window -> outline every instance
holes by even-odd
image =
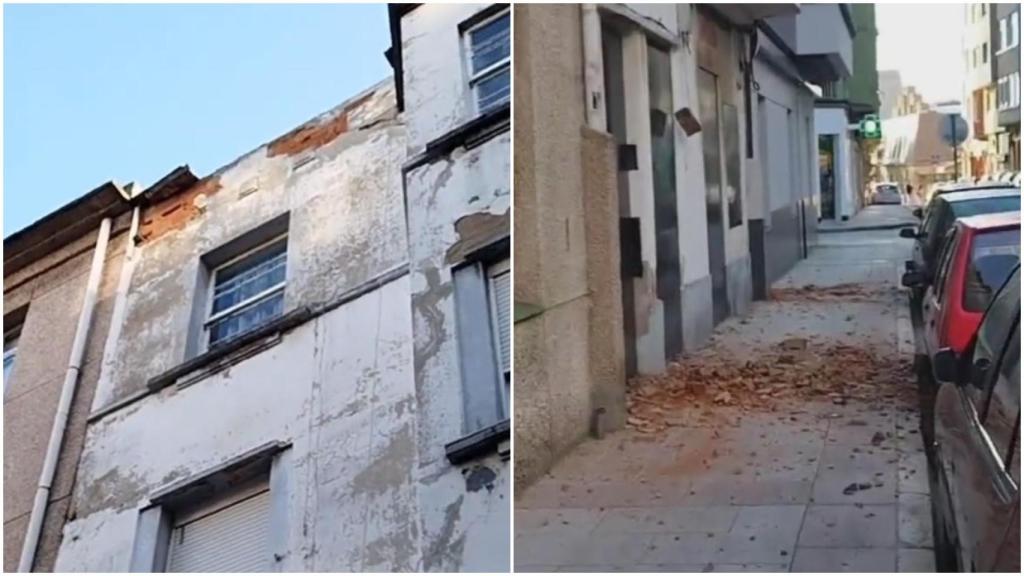
[[[272,558],[268,551],[270,507],[270,491],[268,483],[264,480],[215,498],[177,510],[173,514],[172,526],[167,556],[167,572],[270,572]]]
[[[982,43],[981,52],[981,56],[982,62],[983,64],[988,62],[988,46],[987,42]]]
[[[503,395],[504,415],[509,415],[509,403],[511,380],[511,349],[510,345],[511,305],[511,286],[510,261],[506,260],[490,267],[488,272],[489,280],[488,284],[491,308],[492,325],[495,332],[494,341],[498,349],[499,370],[504,384]]]
[[[511,354],[510,337],[511,315],[511,279],[506,240],[502,249],[486,248],[487,256],[481,256],[453,270],[454,295],[456,308],[456,324],[460,371],[463,394],[463,434],[470,435],[510,418],[509,401],[511,389]]]
[[[1013,271],[1020,259],[1020,228],[1012,230],[1003,230],[987,232],[976,236],[973,243],[964,280],[963,308],[973,312],[984,312],[995,294]]]
[[[999,20],[1000,42],[1000,52],[1009,48],[1008,28],[1008,24],[1007,17]]]
[[[17,351],[18,341],[20,333],[20,325],[7,334],[5,334],[4,341],[3,370],[4,395],[7,392],[10,374],[13,369]]]
[[[248,252],[241,254],[212,270],[209,313],[204,327],[208,335],[208,346],[212,347],[259,326],[282,314],[286,279],[287,237],[281,236]]]
[[[1010,46],[1011,48],[1019,45],[1019,10],[1010,16]]]
[[[129,572],[263,572],[280,571],[287,549],[289,498],[292,488],[290,477],[294,466],[289,443],[272,441],[221,463],[214,468],[165,487],[149,496],[149,505],[138,512],[129,566]]]
[[[957,231],[954,227],[949,233],[944,241],[938,264],[934,287],[936,299],[941,302],[944,294],[947,275],[956,251],[957,237]]]
[[[982,415],[983,425],[1000,461],[1005,463],[1009,459],[1020,409],[1020,339],[1019,324],[1016,324],[1010,338],[1006,343],[998,366],[994,366],[992,383],[986,407]]]
[[[510,12],[506,10],[499,14],[489,17],[466,30],[465,35],[467,39],[470,77],[469,83],[474,95],[478,113],[485,113],[508,102],[510,98]]]

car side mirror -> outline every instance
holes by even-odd
[[[923,218],[923,212],[922,208],[918,207],[914,208],[912,212],[913,216],[919,219]]]
[[[899,236],[902,238],[914,239],[918,238],[918,234],[916,230],[912,228],[902,228],[899,233]]]
[[[991,361],[986,358],[980,358],[974,362],[971,368],[971,382],[977,389],[984,389],[988,374],[991,368]]]
[[[901,283],[903,287],[910,288],[915,288],[923,286],[925,283],[925,279],[923,273],[915,270],[916,271],[908,271],[903,274],[901,278]]]
[[[932,368],[934,379],[939,382],[949,382],[958,383],[957,360],[955,352],[951,348],[945,347],[936,352],[932,359]]]

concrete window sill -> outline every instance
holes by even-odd
[[[496,424],[465,436],[446,445],[445,449],[448,460],[454,465],[458,465],[486,455],[497,453],[505,460],[509,458],[511,450],[509,441],[510,435],[510,420],[507,419]]]

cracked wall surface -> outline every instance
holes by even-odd
[[[445,445],[463,437],[463,406],[452,271],[467,254],[510,235],[510,132],[504,131],[469,149],[463,146],[406,172],[405,184],[408,222],[412,305],[414,370],[418,413],[417,447],[423,569],[429,571],[504,571],[510,569],[509,541],[511,481],[509,463],[496,453],[454,467],[446,458]],[[405,115],[410,155],[419,154],[428,143],[474,119],[474,106],[465,71],[459,25],[489,5],[423,5],[402,18],[402,40],[405,82]]]
[[[415,571],[421,567],[417,460],[417,410],[413,376],[413,349],[409,275],[401,273],[409,261],[400,169],[405,159],[405,130],[395,110],[393,84],[384,82],[143,211],[139,245],[112,362],[106,365],[92,409],[106,412],[90,426],[56,569],[74,571],[127,571],[140,509],[148,505],[153,494],[174,483],[195,481],[215,467],[268,442],[290,443],[285,553],[277,566],[286,571]],[[290,329],[257,353],[206,373],[186,386],[171,385],[121,406],[114,406],[144,392],[149,379],[185,362],[203,255],[287,212],[289,224],[285,313],[303,307],[336,306]],[[354,298],[338,298],[389,273],[380,286]]]

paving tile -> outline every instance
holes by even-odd
[[[894,572],[896,567],[896,551],[891,548],[817,548],[797,547],[791,571],[796,572]]]
[[[599,536],[593,535],[580,543],[565,547],[563,559],[559,564],[568,565],[590,565],[630,567],[643,563],[660,563],[649,559],[652,557],[651,543],[654,536],[649,534],[631,533],[606,533]]]
[[[898,491],[901,493],[917,493],[926,495],[930,493],[930,489],[928,477],[928,467],[927,456],[923,451],[911,454],[902,454],[900,460],[898,472]]]
[[[808,507],[798,542],[800,546],[821,547],[867,547],[878,546],[896,548],[896,505],[812,505]]]
[[[530,534],[520,535],[515,538],[514,549],[514,562],[516,566],[527,565],[556,566],[579,562],[576,550],[587,542],[589,535],[581,533],[574,534],[560,533],[556,537],[551,534]]]
[[[732,564],[755,563],[775,563],[787,561],[792,555],[796,543],[805,509],[804,505],[792,505],[788,506],[742,506],[731,529],[725,538],[716,558],[718,562]]]
[[[726,532],[709,532],[704,533],[690,532],[674,534],[658,534],[652,535],[642,563],[647,564],[673,564],[677,565],[692,564],[704,564],[715,561],[726,537]]]
[[[898,514],[898,532],[900,545],[906,547],[929,548],[933,546],[933,536],[930,498],[926,495],[911,493],[904,493],[899,495]]]
[[[897,571],[902,572],[925,573],[933,573],[936,571],[935,564],[935,555],[933,549],[919,548],[900,548],[897,552]]]
[[[729,530],[738,513],[737,508],[730,506],[709,506],[705,507],[628,508],[607,509],[595,529],[595,533],[616,532],[678,533],[683,532],[697,532],[701,533],[714,532],[724,533]]]
[[[690,505],[776,505],[803,504],[808,501],[812,490],[812,481],[794,481],[767,479],[736,480],[729,478],[702,478],[694,482],[689,497],[685,502]]]
[[[535,509],[516,509],[515,514],[514,525],[516,534],[538,534],[542,533],[553,534],[577,531],[587,533],[595,528],[601,520],[603,512],[598,509],[564,508],[537,508]]]
[[[560,571],[558,566],[532,565],[516,565],[514,568],[515,572],[520,573],[552,573]]]

